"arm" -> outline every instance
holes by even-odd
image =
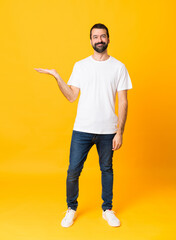
[[[127,94],[127,90],[123,90],[118,92],[118,130],[116,134],[113,139],[113,149],[111,150],[116,150],[120,148],[122,144],[122,137],[124,130],[126,120],[127,116],[128,105]]]
[[[126,120],[127,116],[128,105],[127,94],[127,90],[123,90],[118,92],[118,129],[117,133],[119,134],[123,134]]]
[[[58,73],[55,71],[57,70],[51,69],[52,70],[39,68],[33,68],[36,70],[41,73],[44,73],[49,74],[53,76],[54,76],[57,81],[59,87],[64,96],[71,102],[74,102],[78,96],[79,92],[80,89],[78,87],[72,86],[69,87],[62,79]]]
[[[71,85],[70,87],[65,83],[59,75],[59,74],[54,78],[56,78],[58,85],[61,91],[64,95],[70,102],[74,102],[77,99],[79,92],[80,89],[77,87]]]

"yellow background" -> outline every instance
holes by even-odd
[[[1,110],[0,125],[0,144],[1,148],[0,171],[1,190],[0,195],[0,238],[4,240],[75,239],[143,239],[175,239],[176,235],[174,227],[176,213],[175,208],[176,193],[175,186],[175,158],[175,89],[176,85],[175,36],[175,1],[171,0],[165,1],[160,0],[152,1],[103,0],[85,1],[78,0],[62,1],[54,0],[46,1],[7,1],[0,1],[1,36],[0,41],[1,80],[0,95]],[[93,54],[89,36],[90,29],[94,24],[99,22],[104,24],[108,27],[110,35],[110,43],[108,47],[108,53],[125,64],[127,68],[132,81],[133,89],[128,91],[128,113],[122,147],[114,153],[114,191],[113,208],[122,224],[120,228],[111,228],[101,217],[101,175],[98,163],[98,156],[95,145],[90,151],[80,178],[80,189],[78,213],[78,217],[73,226],[68,229],[61,228],[60,223],[66,212],[66,173],[68,165],[71,136],[77,108],[78,98],[75,103],[70,103],[61,93],[56,81],[52,76],[36,72],[34,68],[56,69],[66,83],[69,79],[75,62]],[[116,110],[118,116],[118,103],[116,103]]]

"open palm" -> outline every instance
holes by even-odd
[[[54,69],[46,69],[38,68],[34,68],[35,70],[41,73],[49,74],[55,76],[58,74],[56,70]]]

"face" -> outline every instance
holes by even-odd
[[[110,42],[107,35],[106,30],[107,29],[98,29],[94,28],[92,29],[91,44],[92,46],[96,52],[101,53],[105,51],[108,46],[109,42]]]

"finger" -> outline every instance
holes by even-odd
[[[123,143],[119,143],[117,147],[119,150],[121,148],[122,144]]]
[[[41,68],[33,68],[36,70],[41,70]]]
[[[36,69],[38,68],[34,68],[36,71],[41,72],[41,69],[40,68]]]
[[[119,144],[117,142],[115,148],[117,151],[119,148]]]
[[[113,150],[117,149],[116,148],[116,141],[114,139],[113,144]]]
[[[113,138],[112,145],[112,149],[114,149],[114,140]]]
[[[35,70],[41,73],[48,73],[47,70],[43,69],[37,69]]]

